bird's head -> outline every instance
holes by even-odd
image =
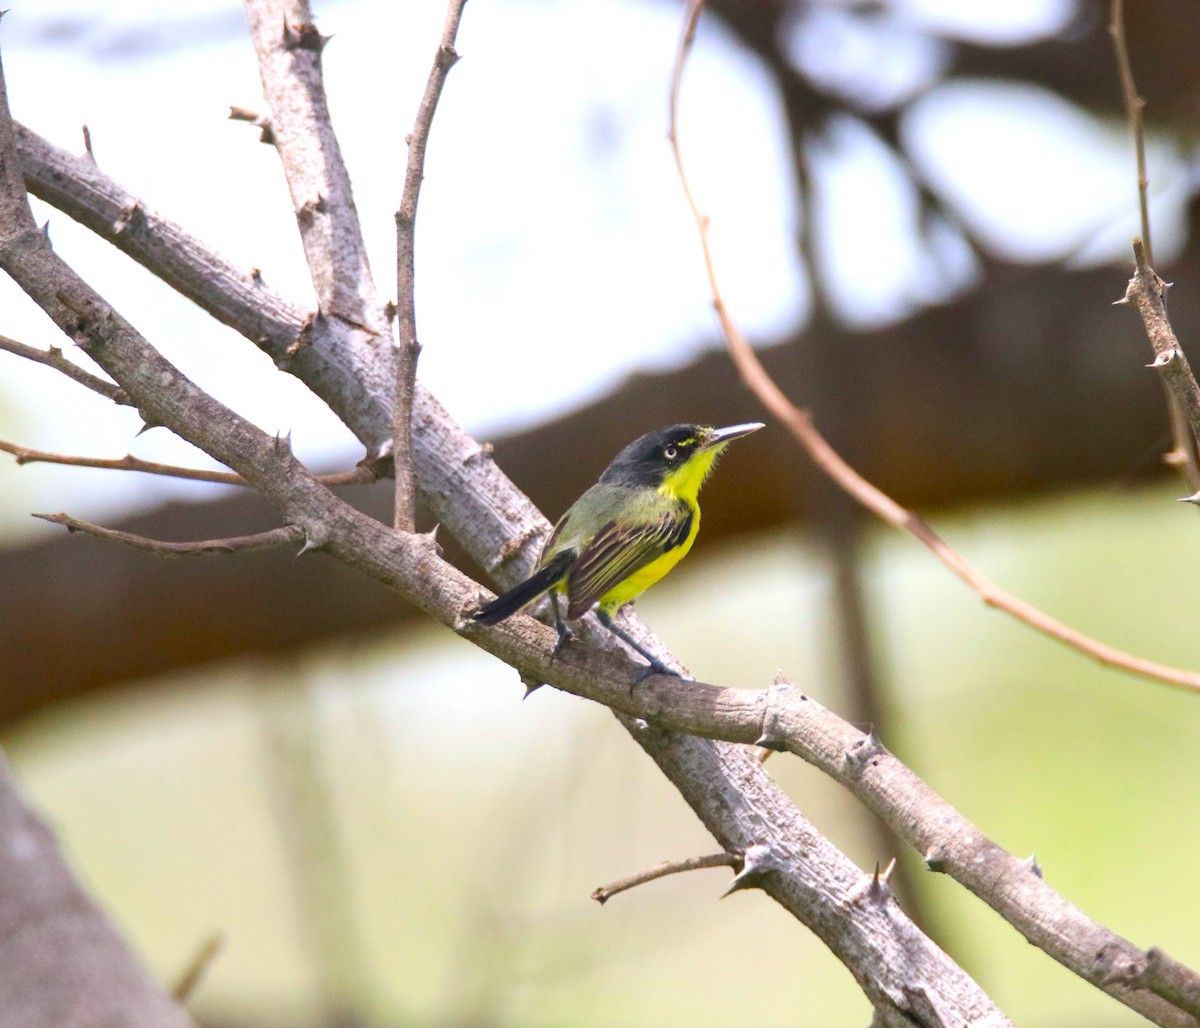
[[[721,428],[692,424],[678,424],[644,435],[624,448],[612,462],[601,477],[601,482],[636,487],[649,487],[687,501],[694,501],[717,457],[728,443],[763,427],[763,423],[748,423]]]

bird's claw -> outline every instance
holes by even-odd
[[[557,657],[565,646],[574,638],[574,634],[571,629],[560,621],[555,626],[557,634],[557,639],[552,652],[552,657]]]
[[[659,661],[655,660],[639,672],[634,681],[635,685],[650,677],[657,675],[665,675],[679,678],[683,677],[681,673],[667,666]]]

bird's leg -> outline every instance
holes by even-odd
[[[609,614],[601,609],[597,609],[596,614],[602,625],[609,631],[628,645],[649,662],[649,666],[638,675],[634,682],[639,682],[645,678],[658,674],[682,677],[679,672],[665,665],[624,630],[617,626]]]
[[[574,634],[561,617],[557,593],[552,591],[550,595],[550,601],[554,617],[554,625],[558,638],[552,655],[557,656],[564,646],[573,638]]]

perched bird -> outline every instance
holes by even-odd
[[[613,622],[612,615],[662,578],[690,551],[700,524],[698,492],[727,443],[764,427],[760,422],[720,428],[681,423],[645,435],[623,448],[594,485],[573,504],[559,521],[544,546],[537,566],[530,578],[473,612],[474,621],[493,626],[526,607],[541,595],[550,591],[560,645],[571,636],[559,608],[559,596],[566,596],[566,620],[579,619],[596,605],[598,618],[605,627],[650,662],[640,678],[653,674],[676,674]]]

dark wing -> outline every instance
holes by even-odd
[[[543,593],[549,590],[566,576],[574,556],[572,552],[566,551],[538,568],[533,575],[515,587],[483,606],[471,615],[473,620],[489,625],[497,624],[522,609]]]
[[[685,542],[690,532],[693,513],[682,504],[679,510],[664,513],[655,520],[621,528],[614,521],[604,525],[583,548],[567,579],[568,619],[579,618],[608,592],[620,583],[664,554]]]

